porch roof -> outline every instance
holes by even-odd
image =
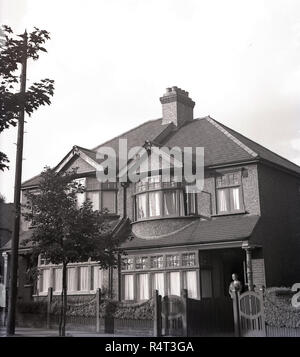
[[[120,233],[124,227],[124,226],[127,222],[127,219],[121,218],[117,215],[108,215],[107,220],[108,224],[109,224],[113,234],[120,234]],[[33,246],[30,242],[25,245],[24,244],[25,241],[31,238],[34,231],[34,228],[29,228],[31,229],[25,230],[20,232],[19,237],[19,252],[30,249]],[[1,248],[0,246],[0,251],[10,251],[11,249],[11,239],[5,243]]]
[[[122,246],[123,249],[130,250],[144,248],[167,247],[181,245],[190,245],[206,243],[227,242],[241,240],[245,240],[250,237],[260,217],[257,215],[229,215],[231,216],[214,217],[208,220],[198,220],[193,223],[182,230],[162,236],[157,238],[147,239],[133,235],[131,240],[127,240]]]

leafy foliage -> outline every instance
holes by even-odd
[[[29,239],[22,241],[25,245],[30,243],[32,251],[32,258],[36,259],[38,255],[41,255],[47,260],[54,264],[62,264],[62,287],[59,332],[61,336],[65,336],[65,331],[67,307],[67,264],[73,262],[82,262],[87,261],[90,257],[93,261],[97,261],[102,268],[107,268],[111,266],[116,266],[118,262],[117,253],[118,253],[119,239],[113,233],[103,212],[93,210],[91,201],[88,200],[78,207],[77,200],[77,194],[84,192],[84,188],[76,179],[78,176],[75,170],[59,174],[47,167],[41,174],[38,190],[38,194],[29,191],[26,195],[28,200],[25,206],[26,210],[24,214],[26,220],[33,222],[35,227],[32,235]]]
[[[280,327],[299,328],[300,326],[300,310],[292,306],[291,301],[293,294],[290,288],[282,287],[272,287],[267,289],[266,290],[264,296],[264,303],[265,315],[266,323],[270,326]]]
[[[33,31],[28,34],[27,48],[25,48],[25,39],[24,35],[15,35],[9,26],[2,26],[0,37],[0,132],[12,126],[16,127],[20,111],[24,107],[26,112],[29,116],[42,105],[50,105],[50,98],[54,93],[54,81],[47,78],[32,84],[25,93],[25,98],[18,92],[19,84],[19,78],[18,74],[19,67],[24,58],[36,60],[39,59],[40,51],[47,52],[43,46],[46,41],[50,39],[49,33],[45,30],[41,30],[35,27]],[[8,167],[7,163],[10,162],[4,153],[0,152],[0,171]]]
[[[29,202],[25,205],[26,211],[24,214],[26,220],[33,221],[35,227],[31,238],[24,241],[24,245],[30,243],[32,246],[33,259],[38,255],[42,254],[44,258],[56,264],[87,261],[90,257],[93,261],[98,261],[102,268],[106,268],[117,265],[116,254],[118,250],[119,242],[119,238],[113,236],[105,214],[99,211],[93,211],[91,202],[87,200],[81,207],[77,207],[77,194],[84,192],[84,187],[75,180],[77,176],[76,171],[68,172],[62,175],[58,174],[49,168],[46,168],[41,174],[41,178],[38,190],[39,194],[29,193],[25,194]]]

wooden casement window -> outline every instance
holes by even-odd
[[[30,222],[29,226],[30,228],[34,228],[36,226],[35,217],[36,213],[37,213],[34,209],[33,205],[31,204],[33,203],[28,200],[27,203],[28,204],[31,206],[30,211],[31,209],[32,216],[32,220]],[[41,193],[37,190],[30,190],[30,193],[36,196],[37,196]]]
[[[163,182],[162,177],[158,175],[159,176],[151,176],[143,179],[135,185],[135,194],[134,198],[135,202],[135,219],[138,220],[149,219],[159,217],[170,217],[185,216],[183,189],[180,182],[175,182],[174,179],[169,182]]]
[[[135,268],[138,270],[142,269],[143,270],[148,268],[148,257],[136,257],[135,262]]]
[[[150,267],[155,269],[156,267],[156,269],[163,268],[164,266],[164,258],[161,254],[161,256],[151,256],[150,261]]]
[[[129,258],[124,258],[122,261],[122,270],[133,270],[134,268],[134,261],[133,257],[127,257]]]
[[[186,254],[182,254],[182,266],[184,266],[191,267],[196,265],[196,257],[195,253],[184,253]]]
[[[94,210],[108,210],[109,213],[117,213],[117,183],[113,183],[109,182],[101,183],[95,178],[87,178],[86,183],[86,199],[88,199],[92,202]]]
[[[191,192],[192,193],[187,192],[189,193],[186,193],[186,209],[187,215],[196,215],[198,214],[197,203],[197,194]]]
[[[241,212],[244,210],[242,197],[241,174],[240,170],[235,172],[220,174],[216,177],[216,190],[217,212],[218,214],[235,213]]]

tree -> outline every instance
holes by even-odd
[[[16,126],[19,118],[19,114],[24,105],[25,111],[29,116],[42,105],[51,104],[50,98],[54,93],[54,81],[47,78],[32,84],[25,93],[25,97],[18,91],[20,86],[19,71],[20,65],[24,59],[24,51],[26,50],[25,57],[35,60],[39,58],[40,52],[47,52],[43,45],[50,37],[48,31],[35,28],[32,32],[28,34],[27,48],[25,50],[24,41],[24,35],[15,35],[10,27],[3,25],[0,34],[0,133],[11,126]],[[8,156],[4,153],[0,151],[0,170],[8,169]]]
[[[78,177],[75,170],[63,174],[58,174],[49,168],[45,168],[41,175],[41,178],[38,189],[38,194],[28,192],[27,197],[28,201],[25,207],[25,219],[34,222],[34,230],[31,238],[25,241],[24,244],[32,244],[32,256],[34,260],[39,254],[54,264],[62,264],[62,280],[61,309],[59,332],[60,336],[64,336],[65,332],[67,299],[67,267],[68,263],[86,261],[90,258],[99,263],[102,268],[107,268],[110,266],[116,266],[118,247],[120,242],[118,238],[114,236],[107,222],[105,212],[93,211],[92,207],[92,203],[88,200],[78,207],[77,198],[77,194],[84,192],[84,187],[74,179]]]

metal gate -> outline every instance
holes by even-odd
[[[236,336],[247,337],[265,337],[266,335],[264,312],[263,296],[261,292],[248,291],[241,294],[236,292],[233,300],[234,304],[235,324]]]

